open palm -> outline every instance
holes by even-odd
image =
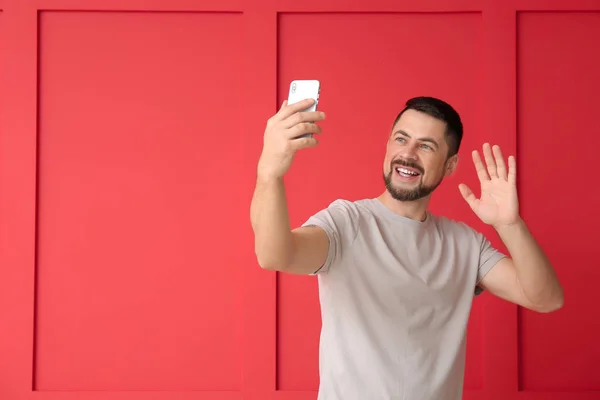
[[[499,146],[493,146],[493,155],[491,146],[487,143],[482,146],[486,165],[484,165],[478,151],[473,151],[473,160],[481,186],[481,196],[478,200],[468,185],[460,184],[458,189],[473,211],[484,223],[498,227],[513,224],[519,220],[519,208],[516,184],[516,162],[513,156],[508,157],[508,171]]]

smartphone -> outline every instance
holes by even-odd
[[[310,98],[314,99],[315,101],[312,106],[300,111],[309,112],[316,111],[319,99],[320,91],[320,80],[293,80],[290,84],[288,99],[288,105]],[[312,137],[312,134],[307,134],[298,137]]]

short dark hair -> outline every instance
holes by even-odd
[[[421,96],[411,98],[406,102],[405,107],[398,115],[395,120],[393,125],[394,127],[404,112],[410,109],[422,112],[440,120],[446,123],[447,128],[445,134],[449,149],[448,158],[458,153],[462,139],[463,133],[463,127],[460,116],[452,106],[442,100],[432,97]]]

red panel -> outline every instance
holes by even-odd
[[[276,274],[262,270],[258,265],[254,251],[254,239],[248,213],[238,225],[241,239],[240,250],[244,255],[243,288],[244,292],[243,357],[243,385],[245,398],[252,400],[268,400],[275,390],[276,306]],[[244,101],[244,113],[245,133],[243,137],[245,162],[245,168],[240,172],[244,178],[240,185],[243,191],[239,196],[246,204],[250,204],[255,184],[256,163],[261,152],[263,132],[268,118],[278,110],[275,100],[276,82],[277,21],[275,12],[263,12],[253,9],[245,13],[245,48]]]
[[[238,201],[236,176],[242,164],[241,127],[239,102],[242,16],[238,14],[162,13],[105,13],[51,12],[40,15],[40,102],[38,200],[36,349],[35,387],[39,390],[239,390],[239,275],[242,259],[230,248],[237,235],[232,230],[246,215],[246,206]]]
[[[506,0],[516,4],[516,10],[531,10],[554,11],[581,11],[585,10],[592,11],[598,11],[600,7],[598,0],[572,0],[568,1],[560,0]]]
[[[454,104],[463,116],[466,132],[461,154],[464,160],[459,172],[440,187],[433,206],[436,212],[467,220],[477,226],[476,219],[458,192],[457,185],[464,180],[472,184],[475,176],[470,159],[470,151],[484,140],[490,139],[482,128],[480,83],[481,39],[481,16],[474,14],[288,14],[281,16],[279,31],[279,103],[286,97],[289,83],[292,79],[318,79],[322,81],[320,107],[327,115],[319,148],[297,154],[286,183],[292,224],[297,226],[306,218],[339,197],[353,199],[369,196],[376,197],[384,189],[381,174],[381,165],[386,139],[395,117],[410,96],[425,94],[439,96]],[[316,390],[318,383],[318,337],[320,322],[315,278],[280,275],[278,298],[278,388],[282,390]],[[469,389],[481,387],[481,317],[479,304],[476,304],[469,337],[466,385]],[[418,32],[418,40],[408,39]],[[339,167],[351,164],[351,169]]]
[[[0,242],[0,398],[22,400],[30,394],[32,385],[34,286],[36,171],[35,157],[36,151],[36,110],[37,64],[36,56],[37,23],[35,10],[29,9],[21,2],[4,2],[3,5],[0,45],[2,59],[0,65]]]
[[[124,10],[139,11],[241,11],[243,8],[243,0],[167,0],[126,0],[128,1],[117,0],[87,1],[83,2],[76,0],[26,0],[34,7],[41,10],[88,10],[95,11],[99,10],[120,11]],[[23,1],[21,0],[11,0],[14,1]]]
[[[565,307],[557,313],[543,315],[522,311],[520,321],[521,386],[523,390],[596,390],[600,399],[600,371],[598,367],[600,326],[597,306],[600,302],[600,294],[593,284],[600,279],[598,236],[600,195],[594,187],[599,170],[597,163],[597,149],[600,145],[600,125],[595,98],[600,90],[600,54],[596,51],[600,37],[600,13],[525,13],[519,15],[519,120],[520,188],[523,201],[523,211],[540,243],[547,250],[565,289]]]
[[[482,6],[482,0],[422,0],[418,1],[410,0],[360,0],[356,1],[340,0],[255,0],[251,3],[260,7],[281,12],[396,12],[451,12],[480,11]]]
[[[516,31],[515,12],[508,1],[499,2],[494,0],[486,0],[483,15],[484,37],[483,41],[485,58],[483,63],[484,93],[481,106],[484,111],[484,129],[488,138],[502,147],[505,157],[516,154]],[[484,387],[486,398],[498,400],[511,399],[518,388],[517,306],[485,293],[482,295],[485,305],[483,309],[484,323],[483,347]],[[495,231],[487,226],[481,230],[486,233],[491,242],[504,251],[506,250]],[[474,185],[478,185],[474,179]]]
[[[149,391],[119,391],[115,392],[111,391],[40,391],[32,392],[29,397],[19,397],[15,399],[19,400],[29,398],[37,400],[137,400],[235,400],[241,400],[242,396],[241,392],[227,391],[186,391],[182,392],[176,391],[170,391],[153,390]]]

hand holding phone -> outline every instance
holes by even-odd
[[[325,119],[325,113],[316,111],[319,92],[318,85],[301,83],[303,81],[294,81],[290,87],[290,95],[289,100],[283,103],[279,111],[268,120],[264,135],[262,152],[258,164],[258,174],[261,179],[269,180],[283,177],[289,169],[296,151],[305,148],[314,147],[319,143],[311,134],[316,133],[321,133],[321,128],[315,122]],[[290,98],[293,103],[288,103]]]

